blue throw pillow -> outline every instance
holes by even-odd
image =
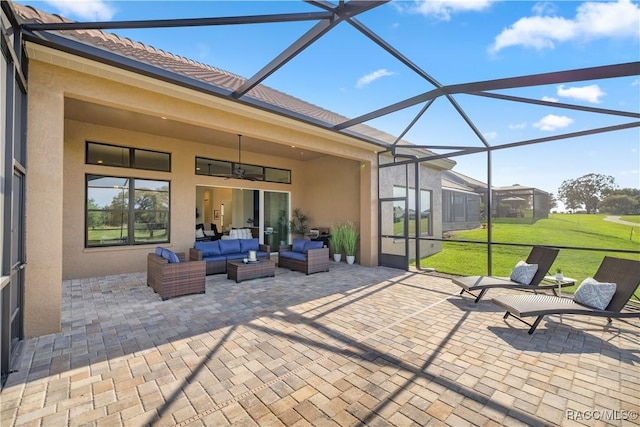
[[[168,260],[169,263],[179,263],[180,261],[179,257],[172,251],[167,249],[163,249],[162,253],[162,257]]]
[[[156,247],[155,252],[156,255],[161,256],[162,256],[162,254],[163,248],[161,247]]]
[[[294,252],[298,252],[303,253],[305,252],[306,244],[307,240],[303,239],[293,239],[292,250]]]
[[[240,247],[240,240],[238,239],[230,239],[228,240],[220,240],[218,241],[220,246],[221,254],[224,254],[237,253],[241,252]]]
[[[259,240],[258,238],[254,238],[252,239],[240,239],[240,252],[247,252],[250,250],[258,251],[259,247]]]
[[[305,248],[306,250],[315,249],[319,249],[323,247],[323,242],[321,241],[314,241],[308,240],[310,241],[306,241],[306,245]]]

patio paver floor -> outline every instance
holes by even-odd
[[[87,425],[108,426],[169,425],[173,426],[234,425],[400,426],[421,425],[639,425],[640,399],[640,320],[616,321],[605,331],[606,319],[552,315],[544,320],[534,335],[528,336],[526,327],[512,318],[506,322],[489,298],[475,305],[469,297],[458,296],[459,288],[442,276],[332,263],[330,272],[309,275],[276,268],[276,277],[236,283],[221,275],[208,276],[206,293],[162,301],[146,284],[145,272],[63,282],[62,333],[25,340],[17,372],[11,374],[0,396],[1,425],[38,426]],[[493,295],[515,291],[492,290]]]

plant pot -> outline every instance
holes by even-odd
[[[334,253],[333,256],[335,262],[340,262],[341,260],[341,254],[337,253]]]
[[[350,264],[354,264],[355,260],[355,255],[347,255],[346,258],[347,263]]]

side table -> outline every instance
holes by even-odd
[[[552,289],[554,294],[557,296],[561,296],[561,288],[567,287],[575,285],[576,280],[569,277],[565,277],[561,280],[557,280],[554,276],[546,276],[542,279],[548,283],[557,283],[557,288],[555,287]]]

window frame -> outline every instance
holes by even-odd
[[[261,170],[262,179],[254,179],[254,181],[267,182],[291,185],[292,183],[292,171],[289,169],[264,166],[247,163],[240,163],[232,161],[211,158],[199,156],[195,156],[194,173],[198,176],[220,177],[221,174],[204,173],[201,167],[199,170],[199,162],[205,163],[210,162],[216,162],[228,165],[229,175],[232,175],[235,169],[249,167]],[[267,178],[267,171],[283,171],[288,173],[288,182],[269,180]],[[249,174],[254,174],[256,171],[250,171]]]
[[[86,140],[85,143],[85,164],[90,165],[113,167],[119,167],[131,169],[147,170],[161,172],[171,172],[172,166],[172,162],[171,153],[157,150],[152,150],[135,147],[124,146],[116,144],[98,142]],[[128,165],[105,165],[101,163],[89,161],[90,151],[90,147],[91,145],[117,148],[127,150],[129,155],[128,160]],[[150,153],[163,154],[167,156],[167,169],[157,168],[140,167],[136,163],[136,152],[146,152]]]
[[[171,239],[171,180],[123,176],[95,174],[96,173],[85,173],[84,228],[84,245],[85,249],[112,247],[127,247],[145,245],[154,245],[170,243]],[[90,184],[93,179],[103,179],[103,178],[120,180],[124,180],[128,182],[127,209],[122,211],[122,216],[126,215],[126,239],[122,236],[120,242],[110,241],[107,243],[92,243],[89,238],[90,226],[89,198]],[[141,210],[136,208],[136,193],[142,189],[136,187],[136,181],[151,181],[166,184],[167,201],[166,204],[166,238],[152,241],[136,241],[135,233],[137,213]],[[110,212],[109,210],[102,208],[98,211],[105,212]],[[163,210],[155,209],[155,212],[163,212]]]

